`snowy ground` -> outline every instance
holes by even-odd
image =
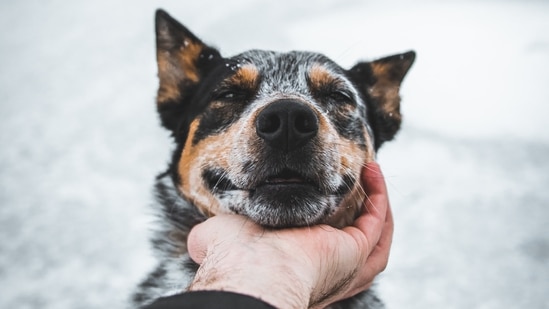
[[[250,48],[283,50],[302,49],[321,51],[344,65],[415,48],[419,57],[403,87],[405,124],[397,140],[383,147],[378,156],[388,178],[396,221],[396,233],[390,264],[377,287],[389,308],[549,308],[549,126],[549,3],[541,1],[395,1],[373,2],[324,0],[307,3],[296,1],[161,1],[1,1],[0,7],[0,308],[122,308],[131,289],[153,264],[147,241],[153,176],[166,166],[171,144],[166,132],[160,129],[153,105],[156,85],[153,27],[153,12],[158,6],[166,9],[201,36],[229,55]]]

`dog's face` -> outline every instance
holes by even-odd
[[[182,196],[209,216],[219,213],[235,213],[245,215],[260,224],[273,227],[301,226],[324,222],[338,227],[350,223],[358,214],[364,195],[358,178],[363,164],[374,159],[375,152],[383,142],[392,138],[399,128],[401,120],[399,90],[400,83],[413,62],[415,54],[411,52],[357,65],[350,70],[345,70],[324,56],[315,53],[301,52],[280,53],[254,50],[229,58],[223,58],[218,51],[208,46],[163,11],[158,11],[156,17],[157,53],[160,83],[157,102],[163,125],[172,131],[178,145],[173,157],[171,168],[173,178]]]

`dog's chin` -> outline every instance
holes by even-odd
[[[307,226],[314,225],[323,222],[331,213],[340,197],[332,196],[327,196],[313,185],[304,183],[277,183],[275,184],[264,184],[251,191],[249,196],[250,202],[243,210],[244,214],[257,223],[266,227],[279,228]]]

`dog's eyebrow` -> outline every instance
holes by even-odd
[[[345,85],[345,82],[339,78],[335,75],[328,69],[319,64],[314,64],[311,68],[308,73],[307,79],[311,86],[315,89],[319,89],[324,87],[328,85],[335,85],[339,86],[341,85]]]
[[[259,80],[259,71],[255,65],[247,64],[242,66],[237,70],[236,74],[232,75],[229,79],[224,82],[225,85],[235,86],[246,89],[254,89],[257,87]]]

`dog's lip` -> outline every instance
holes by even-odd
[[[291,178],[283,178],[277,177],[273,177],[268,179],[263,183],[266,184],[281,184],[300,183],[305,183],[306,181],[304,179],[295,177]]]
[[[232,182],[225,172],[217,169],[209,170],[203,173],[203,176],[210,189],[214,191],[238,191],[243,190],[252,192],[263,189],[270,188],[276,188],[281,189],[295,187],[299,187],[305,189],[313,189],[320,192],[324,192],[321,188],[320,182],[316,181],[309,177],[295,170],[285,168],[275,172],[274,172],[258,179],[247,185],[243,184],[238,185]]]
[[[296,171],[288,169],[284,169],[279,172],[267,177],[264,181],[260,182],[257,187],[266,186],[271,186],[276,185],[274,186],[291,185],[305,185],[312,186],[318,188],[318,184],[312,180]]]

